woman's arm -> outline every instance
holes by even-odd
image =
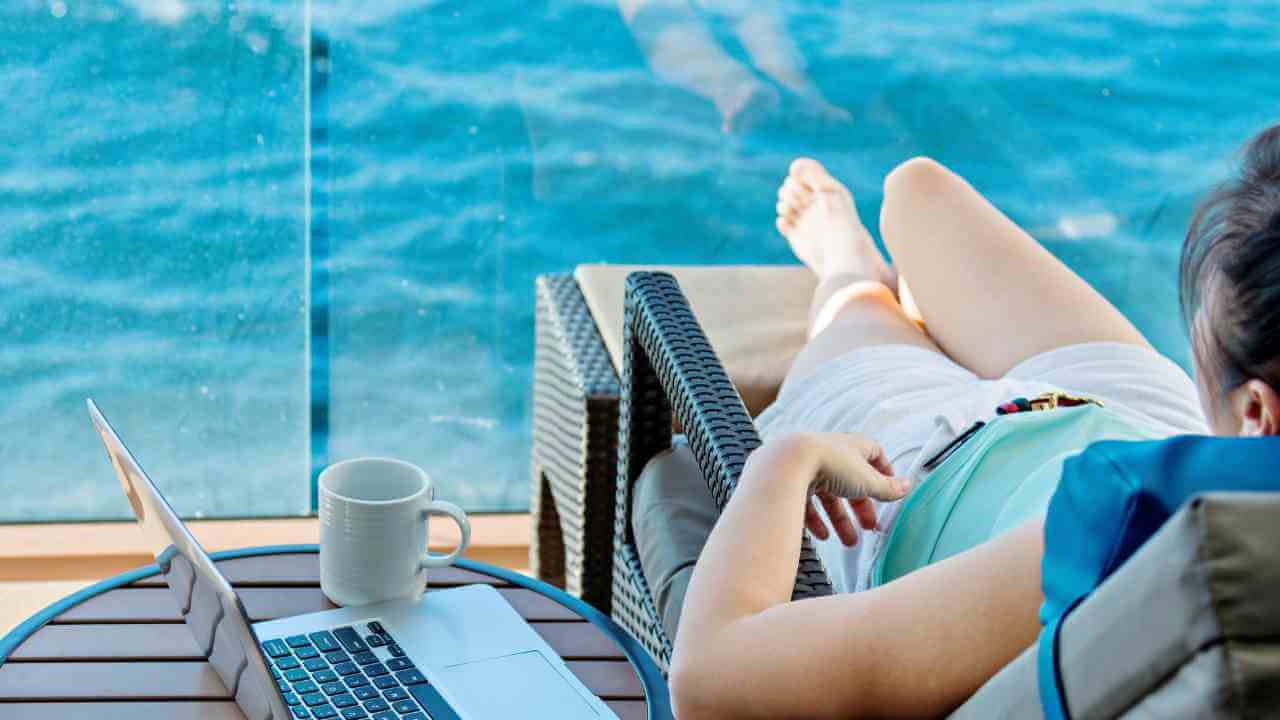
[[[870,591],[790,603],[808,494],[815,478],[861,475],[861,492],[893,497],[895,481],[874,470],[884,464],[874,443],[857,437],[801,434],[765,445],[751,456],[735,494],[716,525],[697,564],[686,597],[672,665],[672,698],[680,720],[732,717],[836,717],[939,716],[959,705],[995,672],[1033,642],[1039,630],[1041,523],[1032,523],[985,544]],[[865,452],[860,464],[850,457],[850,448]]]

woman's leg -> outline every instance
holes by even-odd
[[[1058,347],[1086,342],[1111,341],[1150,347],[1139,331],[1107,300],[980,195],[966,181],[932,160],[917,158],[900,165],[885,178],[885,197],[880,219],[882,236],[901,276],[910,282],[910,293],[930,335],[949,356],[982,377],[997,378],[1024,359]]]
[[[856,349],[876,345],[905,344],[939,352],[938,347],[919,326],[907,317],[890,287],[894,277],[859,218],[851,193],[811,159],[796,160],[778,193],[777,228],[787,238],[796,254],[820,279],[810,310],[810,341],[794,361],[786,379],[787,383],[810,374],[821,364]]]

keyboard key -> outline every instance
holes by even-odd
[[[302,699],[305,704],[309,706],[316,706],[324,704],[328,701],[324,693],[314,692],[302,696]]]
[[[316,658],[306,660],[303,664],[303,667],[310,672],[317,672],[328,668],[328,663],[322,658]]]
[[[414,669],[415,667],[412,662],[405,658],[392,658],[386,662],[386,666],[393,671],[399,671],[403,670]]]
[[[265,641],[262,645],[264,651],[269,657],[276,658],[282,657],[290,654],[287,644],[284,641],[277,639]]]
[[[372,647],[380,647],[389,644],[389,642],[386,638],[386,636],[376,634],[372,634],[366,637],[366,643]]]
[[[307,671],[301,668],[291,670],[287,671],[283,677],[291,683],[297,683],[306,680],[308,677]]]
[[[361,720],[368,717],[364,709],[357,706],[345,709],[341,711],[341,717],[345,720]]]
[[[398,720],[397,715],[393,712],[388,711],[376,713],[372,716],[372,720]]]
[[[279,681],[282,677],[282,675],[278,669],[273,666],[269,668],[272,678]]]
[[[358,704],[355,698],[349,694],[343,694],[332,697],[330,701],[336,708],[344,708],[354,706]]]
[[[339,674],[345,676],[354,674],[359,672],[359,668],[354,663],[348,662],[344,662],[333,666],[333,670]]]
[[[418,710],[417,704],[412,700],[405,699],[407,700],[398,701],[392,706],[396,712],[402,714],[414,712]]]
[[[380,712],[389,709],[388,703],[379,698],[377,699],[373,699],[365,703],[365,709],[369,712]]]
[[[390,672],[386,666],[380,663],[376,662],[372,664],[366,665],[363,669],[365,674],[371,678],[386,675]]]
[[[288,682],[284,680],[277,680],[277,685],[282,693],[290,691],[290,686]]]
[[[410,693],[423,707],[426,713],[412,720],[427,720],[428,715],[431,720],[460,720],[459,716],[437,691],[434,686],[427,684],[421,684],[409,688]],[[400,720],[410,720],[413,715],[403,715]]]
[[[386,689],[396,687],[399,683],[396,677],[389,675],[373,678],[373,685],[380,689]]]
[[[403,657],[405,654],[401,647],[393,641],[387,647],[388,651],[395,657]]]
[[[355,688],[369,685],[370,681],[362,675],[358,674],[343,678],[348,687]]]
[[[379,697],[379,692],[374,688],[367,686],[354,688],[353,693],[357,699],[364,701]]]
[[[348,690],[342,682],[334,682],[326,683],[320,687],[324,693],[331,696],[344,693]]]
[[[332,652],[326,652],[324,656],[327,662],[333,665],[343,662],[349,662],[351,658],[344,652],[340,650]]]
[[[288,670],[300,667],[301,664],[299,660],[291,656],[283,657],[275,659],[276,668],[277,667],[282,670]]]
[[[306,680],[293,685],[294,692],[304,695],[317,692],[318,688],[317,684],[311,680]]]
[[[383,697],[387,700],[392,702],[405,699],[409,697],[408,692],[402,688],[397,687],[387,689],[383,693]]]
[[[293,717],[299,719],[306,719],[311,717],[307,709],[300,705],[290,707]]]
[[[335,717],[338,715],[338,711],[329,704],[325,704],[323,705],[312,708],[312,713],[314,717],[322,720]]]
[[[336,673],[331,670],[321,670],[313,673],[313,678],[318,682],[322,683],[331,682],[338,679],[340,677]]]
[[[310,640],[304,635],[296,635],[286,638],[287,645],[291,648],[301,648],[310,646]]]
[[[326,653],[341,649],[340,646],[332,634],[327,631],[321,631],[309,634],[309,638],[320,651]]]
[[[308,660],[313,658],[317,658],[320,656],[320,652],[312,646],[307,646],[296,649],[295,656],[303,660]]]
[[[386,631],[383,625],[377,621],[373,621],[368,623],[366,627],[370,633],[381,635],[386,634]]]
[[[400,717],[399,720],[431,720],[424,713],[418,712],[414,712]]]
[[[368,665],[379,661],[377,657],[372,651],[366,651],[353,654],[352,659],[357,663],[361,665]]]
[[[286,704],[291,706],[300,704],[301,702],[297,695],[291,692],[283,693],[283,697]]]
[[[366,651],[369,649],[360,636],[352,627],[343,627],[332,630],[335,637],[349,653],[354,653]]]
[[[398,671],[395,675],[403,685],[413,685],[427,682],[426,678],[416,669]]]

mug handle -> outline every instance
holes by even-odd
[[[436,513],[450,516],[457,524],[461,531],[461,540],[459,544],[453,551],[446,555],[434,554],[429,551],[423,553],[419,561],[419,569],[449,566],[464,552],[469,543],[471,530],[468,518],[463,510],[455,504],[441,500],[433,500],[428,502],[422,511],[422,519],[424,523],[430,514]]]

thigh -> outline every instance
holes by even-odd
[[[1057,347],[1104,340],[1150,347],[1135,327],[1106,299],[955,174],[931,160],[915,159],[901,165],[886,178],[881,220],[882,237],[900,273],[910,283],[910,293],[931,337],[955,360],[985,378],[999,377],[1022,360]]]
[[[688,446],[680,443],[670,451],[657,456],[647,464],[633,489],[631,520],[638,552],[646,581],[653,595],[668,638],[674,641],[685,594],[694,566],[719,515],[696,460]]]

